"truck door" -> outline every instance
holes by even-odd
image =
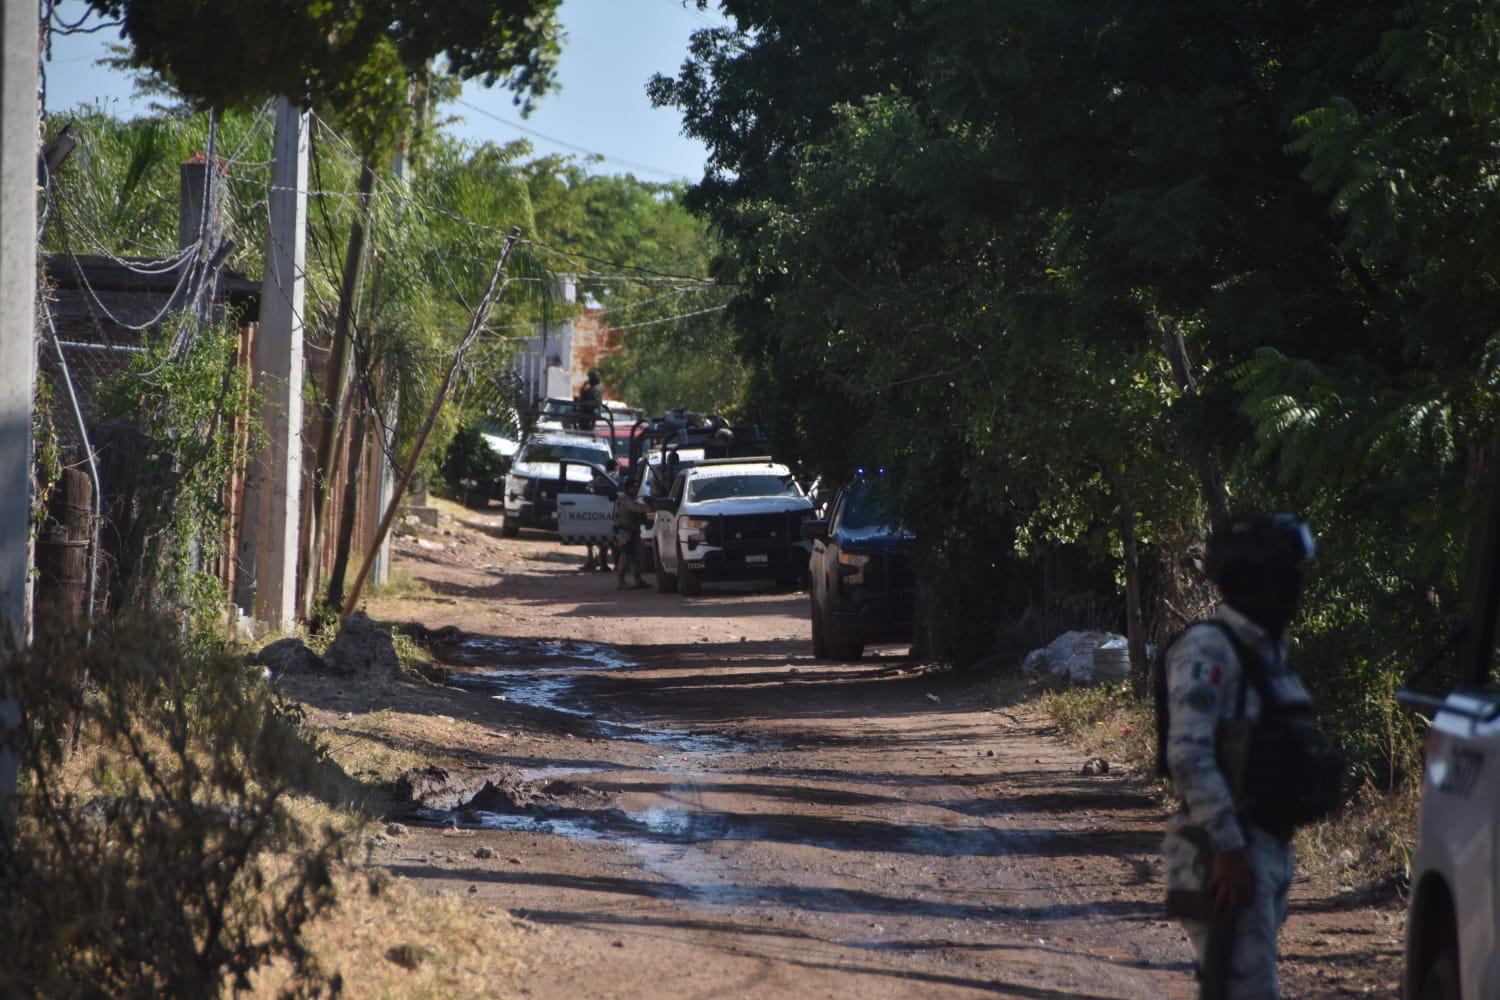
[[[655,542],[656,557],[672,573],[680,572],[678,561],[677,527],[678,513],[682,505],[687,477],[687,472],[681,472],[677,477],[668,496],[669,500],[665,507],[656,512],[653,529]]]

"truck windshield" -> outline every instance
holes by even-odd
[[[880,484],[874,481],[862,480],[851,486],[848,491],[842,516],[842,527],[856,530],[877,527],[884,527],[895,532],[899,519],[893,513],[892,499],[887,489],[882,489]]]
[[[536,443],[526,449],[525,462],[545,463],[565,461],[600,465],[604,464],[611,456],[607,446],[566,445],[543,443]]]
[[[801,491],[790,475],[758,474],[759,475],[727,476],[696,479],[689,484],[688,497],[690,501],[706,501],[753,497],[802,497]]]

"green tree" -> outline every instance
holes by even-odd
[[[1278,2],[1241,7],[1065,0],[1059,3],[739,0],[724,7],[734,27],[699,32],[682,70],[651,85],[656,101],[682,108],[686,130],[710,146],[709,174],[687,195],[721,239],[717,273],[740,288],[729,311],[751,379],[748,397],[787,449],[836,474],[855,452],[898,464],[904,508],[926,542],[929,587],[957,589],[946,629],[971,659],[995,642],[972,624],[1038,592],[1031,558],[1060,543],[1091,552],[1118,575],[1138,661],[1141,635],[1190,617],[1204,593],[1190,562],[1210,519],[1230,507],[1300,508],[1329,540],[1311,579],[1310,616],[1299,633],[1312,678],[1373,772],[1383,769],[1373,735],[1389,705],[1392,663],[1415,662],[1460,608],[1476,456],[1496,417],[1496,339],[1487,324],[1496,256],[1485,226],[1493,200],[1496,15],[1440,0],[1400,6]]]

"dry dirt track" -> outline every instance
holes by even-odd
[[[1083,777],[1083,754],[977,692],[883,650],[859,664],[834,667],[811,660],[803,595],[710,588],[700,599],[615,590],[612,575],[578,573],[579,558],[538,537],[505,543],[488,536],[486,518],[467,516],[478,537],[451,554],[404,547],[399,563],[441,595],[440,600],[375,602],[376,617],[461,629],[434,648],[453,673],[449,687],[425,695],[427,711],[481,726],[485,736],[446,750],[480,774],[503,773],[553,793],[540,808],[429,815],[375,858],[426,891],[460,893],[543,925],[521,992],[534,997],[1193,997],[1184,937],[1158,917],[1160,806],[1142,786],[1121,775]],[[1302,919],[1314,960],[1291,975],[1292,996],[1335,995],[1365,987],[1335,985],[1340,967],[1390,961],[1394,931],[1372,917],[1313,913]],[[442,829],[455,819],[472,834]]]

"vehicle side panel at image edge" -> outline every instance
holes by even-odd
[[[1409,1000],[1491,1000],[1500,996],[1500,897],[1500,869],[1500,690],[1494,685],[1497,627],[1500,617],[1500,468],[1491,471],[1490,495],[1483,521],[1474,593],[1464,627],[1429,662],[1406,681],[1397,698],[1431,719],[1424,755],[1418,839],[1412,862],[1403,994]],[[1415,685],[1456,647],[1459,651],[1458,685],[1441,697],[1417,690]],[[1500,462],[1499,431],[1490,453]]]
[[[1426,747],[1418,846],[1413,861],[1412,895],[1408,925],[1407,996],[1415,1000],[1489,1000],[1500,995],[1500,956],[1496,949],[1500,899],[1496,892],[1496,840],[1500,830],[1500,717],[1484,721],[1470,715],[1493,715],[1500,702],[1500,693],[1480,695],[1448,694],[1447,701],[1464,713],[1440,711],[1434,716]]]

